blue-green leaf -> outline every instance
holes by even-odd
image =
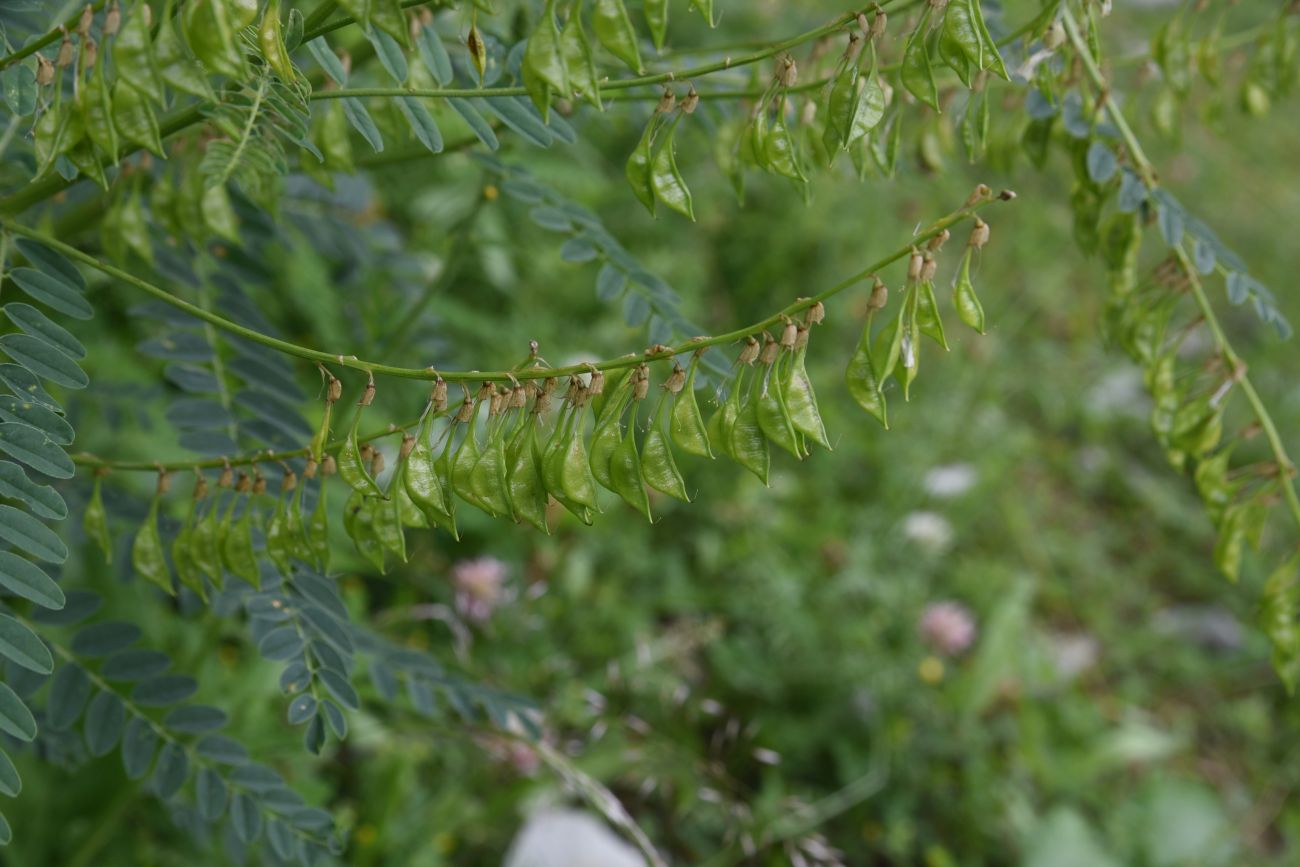
[[[67,557],[67,548],[60,538],[46,526],[25,512],[7,505],[0,505],[0,537],[22,551],[47,562],[62,563]]]
[[[227,716],[221,709],[205,705],[190,705],[173,710],[165,717],[164,722],[167,728],[182,732],[195,734],[207,732],[222,728],[227,722]]]
[[[71,644],[73,652],[80,656],[96,657],[109,655],[125,648],[139,640],[142,634],[140,628],[133,624],[119,621],[106,621],[88,626],[74,635]]]
[[[145,707],[163,707],[177,704],[189,698],[197,691],[198,685],[196,680],[188,675],[173,674],[160,676],[138,683],[130,695],[134,702]]]
[[[170,798],[178,792],[188,776],[189,764],[184,747],[175,741],[165,744],[159,755],[151,781],[154,794],[163,799]]]
[[[254,842],[260,835],[262,826],[262,816],[254,800],[247,794],[240,792],[234,795],[230,802],[230,815],[233,829],[237,838],[242,842],[246,844]]]
[[[129,649],[115,654],[107,659],[101,668],[100,673],[105,679],[113,681],[140,681],[159,676],[169,668],[171,661],[167,655],[159,651],[148,649]]]
[[[47,720],[49,727],[55,730],[64,730],[71,726],[80,716],[90,695],[91,684],[85,670],[76,664],[66,664],[59,668],[51,683],[47,709]]]
[[[53,478],[65,479],[70,478],[75,474],[75,466],[65,452],[55,443],[51,441],[41,432],[27,425],[10,422],[0,423],[0,449],[11,456],[35,470]]]
[[[123,735],[121,751],[124,769],[128,778],[134,780],[141,779],[148,772],[160,739],[149,721],[139,717],[135,717],[130,720]]]
[[[16,797],[20,794],[22,787],[21,777],[9,757],[4,751],[0,750],[0,794],[10,797]]]
[[[227,795],[227,788],[220,775],[214,770],[210,768],[202,768],[196,777],[195,792],[196,802],[200,814],[206,821],[215,822],[225,811]]]
[[[64,608],[67,600],[63,591],[46,573],[33,563],[10,552],[0,552],[0,587],[12,595],[27,599],[47,609],[58,610]]]
[[[37,403],[11,395],[0,395],[0,420],[28,426],[40,432],[51,442],[61,446],[71,445],[75,437],[75,430],[61,415]]]
[[[34,739],[37,731],[36,723],[29,709],[7,684],[0,682],[0,731],[27,743]]]
[[[24,331],[34,337],[40,338],[72,359],[80,359],[86,357],[86,350],[83,344],[70,332],[52,320],[38,309],[22,302],[13,302],[3,308],[5,314]]]
[[[32,268],[15,268],[7,275],[32,298],[59,312],[80,320],[90,320],[93,315],[93,309],[77,289],[60,279]]]
[[[90,703],[86,712],[84,727],[84,732],[87,748],[93,756],[100,757],[106,755],[114,749],[122,736],[126,721],[125,708],[119,697],[111,692],[100,692]]]
[[[50,674],[54,669],[53,659],[49,650],[39,637],[19,621],[7,615],[0,614],[0,654],[23,668],[42,674]]]

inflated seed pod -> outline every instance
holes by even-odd
[[[700,357],[697,355],[692,359],[683,388],[674,397],[669,424],[669,432],[672,442],[684,451],[697,456],[712,459],[713,454],[705,423],[695,395],[695,379]]]

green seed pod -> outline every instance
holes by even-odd
[[[145,521],[136,535],[132,548],[132,562],[134,570],[138,575],[171,595],[175,595],[170,572],[168,568],[158,527],[158,513],[161,496],[161,490],[152,501]]]
[[[800,348],[795,351],[783,384],[783,395],[789,415],[796,430],[805,437],[827,449],[831,449],[822,419],[818,407],[815,393],[805,365],[806,348]]]
[[[360,554],[378,570],[383,574],[386,566],[385,561],[384,546],[375,530],[374,504],[380,502],[374,498],[365,496],[359,491],[354,490],[345,504],[343,521],[345,530]]]
[[[762,376],[756,376],[748,397],[739,407],[730,430],[730,453],[736,461],[756,475],[766,486],[769,482],[770,456],[767,439],[763,434],[758,418],[759,395],[762,385]]]
[[[363,402],[359,404],[347,437],[338,457],[338,470],[343,479],[351,488],[370,496],[382,497],[383,493],[366,468],[366,459],[363,453],[362,445],[358,441],[360,423],[364,408],[368,403],[367,396],[363,395]],[[373,400],[373,388],[367,387],[368,397]],[[366,443],[365,448],[373,449]],[[329,460],[327,455],[326,464]]]
[[[83,516],[83,527],[86,535],[96,543],[104,555],[106,564],[112,564],[112,538],[107,525],[107,514],[103,503],[101,490],[103,477],[101,472],[97,471],[94,476],[91,496]]]
[[[214,498],[204,515],[197,520],[192,529],[190,539],[190,555],[196,567],[220,590],[224,585],[224,569],[221,556],[221,512],[218,501]]]
[[[800,435],[794,425],[784,394],[784,381],[778,369],[781,365],[771,365],[761,378],[766,380],[758,391],[757,416],[760,429],[771,442],[788,451],[798,459],[803,459],[804,453]]]
[[[233,525],[229,525],[221,545],[221,556],[224,567],[230,572],[259,590],[261,585],[260,572],[253,546],[252,531],[252,521],[254,510],[250,501],[246,501],[245,509],[239,519]],[[231,509],[233,513],[233,499]]]
[[[937,305],[933,280],[925,279],[916,289],[916,319],[919,332],[928,336],[942,346],[945,350],[949,350]]]
[[[970,273],[971,263],[974,247],[969,245],[963,256],[958,274],[953,284],[953,304],[962,322],[981,334],[985,334],[985,315],[972,283]]]
[[[546,517],[548,496],[542,478],[538,440],[539,420],[537,414],[529,414],[523,421],[507,449],[508,474],[507,479],[511,510],[516,521],[525,521],[545,533],[549,533]]]
[[[669,432],[673,443],[687,453],[711,459],[713,455],[705,424],[696,397],[694,385],[698,361],[698,355],[692,360],[684,386],[675,397],[671,412]]]

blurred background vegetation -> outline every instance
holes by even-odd
[[[896,179],[846,183],[847,172],[816,175],[807,194],[768,178],[752,183],[742,208],[712,161],[704,128],[683,129],[678,155],[696,197],[699,224],[645,214],[620,179],[648,108],[581,114],[580,143],[542,151],[508,143],[500,157],[596,212],[635,257],[678,292],[684,312],[708,330],[725,329],[827,286],[892,248],[915,226],[960,205],[976,182],[1017,190],[1018,202],[988,212],[994,235],[976,275],[991,327],[987,337],[958,332],[950,354],[931,360],[908,405],[895,398],[887,433],[851,403],[840,378],[866,312],[862,292],[836,299],[808,357],[835,450],[800,463],[777,457],[770,490],[729,463],[682,459],[695,504],[656,498],[653,526],[613,503],[593,529],[565,517],[549,538],[465,511],[460,542],[434,531],[411,534],[411,563],[383,577],[354,556],[336,562],[352,609],[467,676],[538,700],[553,755],[458,722],[356,715],[353,738],[318,759],[305,755],[285,718],[274,665],[258,659],[232,623],[199,609],[186,620],[159,617],[149,636],[233,713],[233,732],[312,800],[332,806],[352,829],[349,865],[498,864],[530,811],[571,801],[555,763],[568,764],[607,786],[673,864],[837,863],[883,865],[1072,867],[1291,864],[1300,845],[1300,713],[1270,669],[1254,606],[1263,571],[1248,560],[1240,587],[1228,588],[1212,563],[1213,532],[1190,482],[1168,466],[1149,432],[1140,373],[1101,334],[1103,275],[1073,244],[1066,158],[1055,152],[1041,173],[1016,148],[1024,112],[1013,105],[993,122],[1001,141],[977,171],[952,147],[939,167],[911,159]],[[645,337],[592,291],[597,265],[562,261],[556,236],[529,221],[528,206],[500,194],[498,176],[465,153],[375,167],[365,181],[343,180],[328,205],[305,183],[291,182],[283,218],[335,206],[360,228],[355,248],[326,249],[305,233],[273,251],[275,282],[255,299],[293,338],[403,363],[492,368],[524,356],[531,338],[551,364],[624,353]],[[1165,183],[1248,261],[1294,322],[1300,318],[1293,282],[1300,193],[1295,164],[1300,114],[1285,105],[1262,119],[1231,112],[1207,124],[1193,115],[1175,138],[1138,124]],[[124,778],[115,754],[66,775],[22,767],[28,788],[5,812],[27,830],[4,856],[6,864],[198,864],[153,800]],[[159,365],[128,350],[149,328],[122,309],[95,321],[120,357],[92,353],[91,377],[120,411],[82,404],[78,442],[96,455],[181,455],[140,383],[159,382]],[[1228,307],[1231,332],[1289,444],[1300,447],[1300,392],[1296,347]],[[722,3],[724,28],[683,32],[677,45],[765,38],[817,23],[840,8],[831,3]],[[1168,9],[1122,10],[1105,24],[1113,43],[1140,52]],[[423,399],[419,385],[381,387],[378,413],[399,422]],[[393,319],[430,284],[436,286],[418,324]],[[124,563],[86,570],[103,590],[131,573]],[[120,412],[122,395],[138,398],[140,411]]]

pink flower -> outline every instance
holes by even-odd
[[[974,641],[978,630],[970,611],[959,603],[948,601],[930,603],[925,607],[919,622],[919,629],[922,639],[937,652],[950,656],[958,655],[967,649]]]
[[[461,617],[469,621],[480,623],[487,621],[496,607],[505,601],[505,582],[508,570],[504,562],[494,557],[487,556],[479,558],[459,561],[452,566],[452,577],[455,590],[455,607]]]

